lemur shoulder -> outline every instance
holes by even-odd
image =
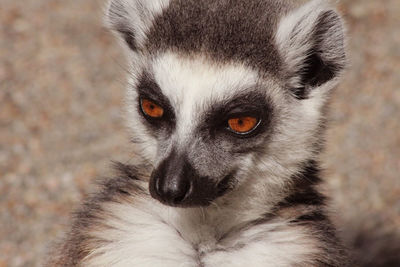
[[[328,1],[313,0],[304,4],[286,0],[111,0],[107,10],[106,23],[122,41],[130,68],[126,105],[127,120],[140,159],[132,165],[117,164],[118,176],[104,182],[100,191],[86,200],[76,215],[70,231],[51,256],[47,266],[347,266],[346,256],[327,213],[324,198],[316,186],[320,183],[319,154],[323,146],[326,106],[333,88],[338,84],[346,63],[344,34],[342,18]]]

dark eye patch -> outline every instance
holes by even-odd
[[[149,73],[143,72],[139,79],[138,84],[136,88],[139,96],[137,102],[138,111],[143,117],[149,126],[150,126],[155,130],[162,129],[166,130],[171,133],[175,127],[176,123],[175,114],[171,105],[167,97],[162,93],[161,89]],[[152,118],[144,114],[141,104],[144,99],[149,100],[155,103],[163,109],[163,113],[162,117],[156,118]]]
[[[228,130],[228,120],[232,118],[241,117],[254,117],[260,122],[256,129],[248,135],[236,135],[236,137],[250,137],[258,134],[266,129],[272,117],[272,105],[264,93],[255,90],[253,91],[239,93],[227,99],[212,104],[210,110],[206,113],[204,121],[203,129],[209,129],[211,134],[214,135],[219,132],[234,135],[235,134]]]

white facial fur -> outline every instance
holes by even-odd
[[[188,58],[169,52],[158,56],[149,62],[148,69],[154,76],[155,80],[160,87],[164,95],[168,98],[176,112],[177,120],[177,127],[170,143],[184,143],[191,134],[198,121],[198,119],[209,106],[210,100],[226,99],[228,96],[233,95],[239,90],[244,90],[258,84],[258,73],[255,71],[240,64],[231,64],[227,65],[214,63],[200,56],[195,58]],[[142,136],[141,131],[146,131],[142,128],[138,128],[139,124],[137,120],[136,109],[132,105],[128,108],[129,116],[128,121],[136,136]],[[164,154],[169,152],[168,148],[161,156],[155,147],[151,148],[146,143],[144,147],[147,157],[156,163],[166,155]],[[137,95],[135,90],[131,87],[128,92],[128,104],[136,104]],[[131,80],[134,85],[138,80]]]

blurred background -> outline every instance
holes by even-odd
[[[70,214],[89,191],[94,178],[111,175],[110,160],[129,161],[134,150],[125,131],[121,111],[125,80],[124,62],[121,50],[111,35],[102,26],[103,0],[68,1],[56,0],[0,0],[0,266],[39,266],[46,252],[49,242],[60,236],[68,225]],[[342,0],[339,5],[348,25],[350,67],[344,81],[337,90],[331,106],[331,126],[327,135],[327,148],[324,154],[326,189],[332,198],[332,208],[337,211],[335,219],[348,246],[356,245],[363,248],[354,252],[362,254],[366,264],[384,250],[400,254],[400,0]],[[361,232],[369,233],[366,238]]]

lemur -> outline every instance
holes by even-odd
[[[346,64],[344,27],[341,17],[329,1],[313,0],[306,3],[287,0],[111,0],[106,11],[106,23],[122,41],[130,68],[126,102],[127,120],[140,159],[133,165],[117,164],[118,176],[102,182],[100,191],[87,199],[76,215],[70,231],[50,257],[47,266],[305,266],[344,266],[348,265],[346,253],[327,214],[326,199],[317,187],[320,182],[319,156],[323,145],[329,95],[338,83]]]

